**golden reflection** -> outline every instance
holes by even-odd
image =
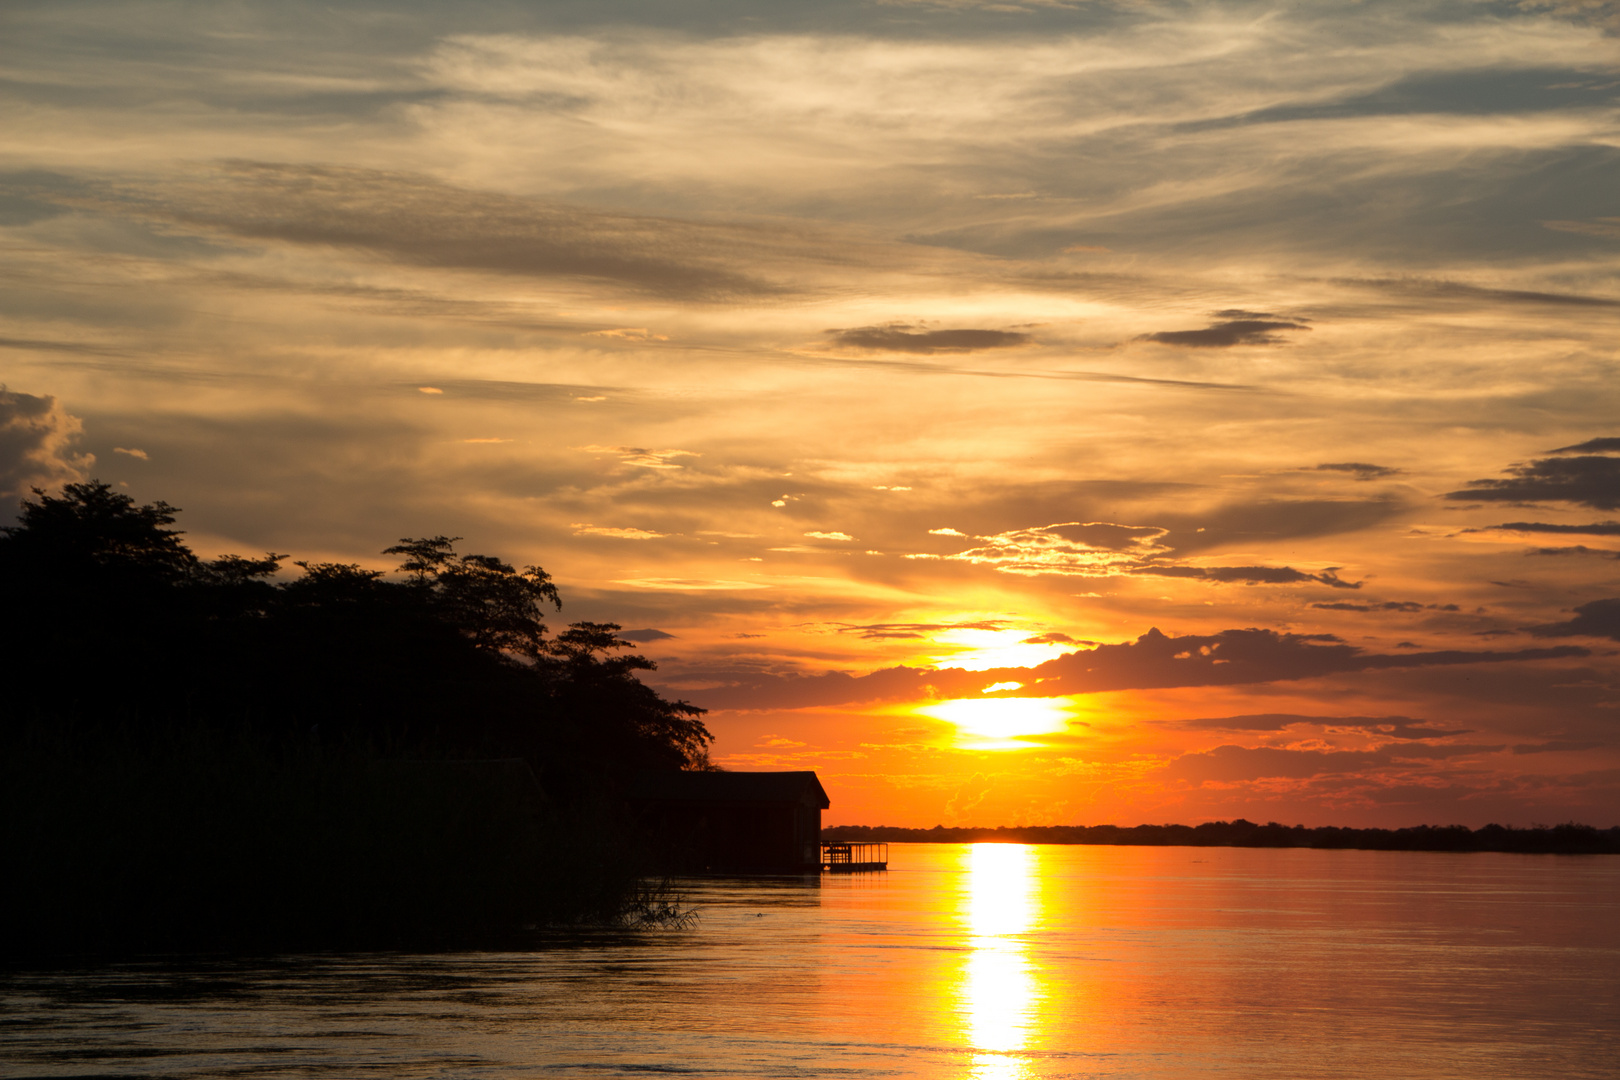
[[[981,1080],[1023,1080],[1031,1075],[1029,1062],[1020,1052],[1026,1049],[1039,1018],[1039,996],[1028,953],[1027,936],[1038,920],[1038,892],[1031,848],[1022,845],[978,844],[969,846],[964,911],[969,950],[960,1002],[964,1041],[974,1050],[972,1076]]]

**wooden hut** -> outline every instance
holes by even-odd
[[[821,812],[831,804],[814,771],[770,772],[725,772],[644,773],[638,777],[629,794],[630,805],[654,849],[665,856],[673,873],[817,873],[821,864],[820,833]]]

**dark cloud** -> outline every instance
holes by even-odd
[[[661,640],[675,639],[676,635],[652,628],[634,630],[620,631],[617,636],[625,640],[640,643],[646,643]]]
[[[1218,319],[1224,320],[1197,330],[1165,331],[1142,335],[1138,339],[1176,346],[1221,348],[1242,345],[1276,345],[1285,343],[1284,339],[1277,336],[1277,332],[1307,330],[1311,328],[1300,321],[1286,320],[1268,313],[1230,309],[1211,313]]]
[[[1471,734],[1471,729],[1439,728],[1426,721],[1416,721],[1404,716],[1365,717],[1361,716],[1320,716],[1289,714],[1251,714],[1237,716],[1174,721],[1168,726],[1194,730],[1263,731],[1278,732],[1297,725],[1320,726],[1337,730],[1353,730],[1405,741],[1421,741]]]
[[[1095,645],[1097,642],[1079,640],[1061,632],[1048,632],[1021,639],[1021,644],[1064,644]]]
[[[1423,609],[1423,605],[1415,602],[1393,602],[1359,604],[1343,602],[1314,603],[1309,606],[1319,609],[1365,613],[1379,611],[1416,612]]]
[[[98,345],[80,342],[0,337],[0,348],[30,351],[58,352],[96,356],[119,356],[128,355],[123,352]]]
[[[1512,752],[1516,755],[1556,752],[1564,752],[1581,751],[1599,747],[1606,744],[1596,741],[1553,741],[1539,744],[1520,744],[1512,746]]]
[[[1589,555],[1604,558],[1620,558],[1620,553],[1612,550],[1591,548],[1584,545],[1576,545],[1565,547],[1549,547],[1535,548],[1525,552],[1526,556],[1584,556]]]
[[[965,623],[887,623],[838,626],[837,632],[854,635],[866,640],[920,639],[939,632],[956,629],[999,630],[1007,624],[996,619]]]
[[[1228,504],[1196,514],[1157,514],[1154,519],[1171,530],[1166,542],[1180,556],[1233,544],[1251,545],[1257,542],[1271,542],[1348,534],[1379,525],[1406,512],[1407,504],[1400,498],[1381,497],[1368,499],[1263,500]]]
[[[910,325],[898,324],[829,330],[834,345],[847,348],[920,354],[959,353],[1023,345],[1031,340],[1028,334],[1010,331],[981,329],[927,330]]]
[[[1517,303],[1562,306],[1613,308],[1620,307],[1620,300],[1579,294],[1497,289],[1451,281],[1418,277],[1404,277],[1391,279],[1339,279],[1339,283],[1382,291],[1429,298],[1461,300],[1496,305]]]
[[[1402,474],[1403,470],[1366,463],[1348,462],[1346,463],[1325,463],[1314,466],[1314,471],[1340,472],[1350,474],[1356,481],[1367,481]]]
[[[1167,764],[1160,773],[1167,778],[1186,780],[1193,783],[1250,781],[1266,778],[1305,779],[1317,776],[1360,772],[1387,767],[1403,758],[1433,759],[1501,750],[1500,746],[1471,746],[1409,747],[1394,751],[1384,750],[1371,752],[1299,750],[1264,747],[1253,748],[1225,745],[1206,752],[1184,755]]]
[[[1368,92],[1306,104],[1283,104],[1228,117],[1184,123],[1182,130],[1198,131],[1245,125],[1341,119],[1376,116],[1435,115],[1512,115],[1587,107],[1614,97],[1610,80],[1582,83],[1569,68],[1532,67],[1512,71],[1493,65],[1469,70],[1413,73]],[[1589,0],[1553,0],[1540,6],[1586,7]]]
[[[1113,690],[1251,684],[1297,680],[1365,670],[1536,660],[1589,655],[1589,650],[1564,648],[1520,650],[1509,652],[1447,650],[1399,655],[1371,654],[1326,635],[1303,635],[1254,628],[1228,630],[1212,635],[1167,636],[1154,628],[1134,642],[1101,646],[1093,650],[1070,653],[1035,667],[1029,674],[1042,680],[1043,693],[1087,693]]]
[[[1455,501],[1529,503],[1548,500],[1569,502],[1605,511],[1620,509],[1620,458],[1586,455],[1566,458],[1542,458],[1506,469],[1509,479],[1486,479],[1470,481],[1465,489],[1446,493],[1443,498]]]
[[[1620,536],[1620,522],[1609,521],[1596,523],[1571,525],[1528,522],[1512,522],[1480,529],[1468,529],[1463,532],[1478,532],[1492,530],[1567,535]]]
[[[1337,611],[1365,613],[1386,611],[1410,613],[1426,610],[1453,612],[1460,611],[1459,605],[1453,604],[1440,605],[1434,604],[1426,604],[1410,601],[1388,601],[1383,602],[1359,604],[1348,602],[1321,602],[1310,604],[1312,608]]]
[[[1313,574],[1286,567],[1201,567],[1152,565],[1134,569],[1134,573],[1152,576],[1193,579],[1222,583],[1267,584],[1298,584],[1313,582],[1343,589],[1359,589],[1362,583],[1344,581],[1331,571]]]
[[[797,709],[852,704],[871,701],[912,699],[924,696],[931,671],[901,666],[877,671],[863,676],[837,671],[814,674],[762,674],[742,670],[727,685],[698,689],[682,688],[673,693],[711,710]],[[979,680],[987,686],[991,680]]]
[[[1553,449],[1550,453],[1597,453],[1620,452],[1620,437],[1600,437],[1591,439],[1579,444]]]
[[[1588,656],[1591,650],[1574,646],[1510,651],[1431,651],[1400,655],[1369,653],[1329,635],[1300,635],[1253,628],[1228,630],[1212,635],[1166,636],[1155,628],[1135,641],[1072,652],[1033,667],[975,671],[895,667],[856,677],[846,673],[762,675],[754,671],[739,671],[724,685],[704,689],[680,688],[679,694],[713,709],[803,708],[871,701],[976,695],[992,683],[1014,681],[1025,684],[1017,697],[1096,693],[1120,690],[1255,684],[1306,679],[1371,670],[1521,662]]]
[[[1526,631],[1536,637],[1566,637],[1575,636],[1602,637],[1620,641],[1620,598],[1607,598],[1590,602],[1575,608],[1576,617],[1565,622],[1526,627]]]

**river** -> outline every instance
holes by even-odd
[[[1620,1077],[1620,858],[1304,850],[894,844],[887,874],[680,883],[697,917],[688,929],[561,936],[546,948],[520,953],[326,955],[224,960],[160,958],[66,969],[0,971],[0,1075],[11,1077],[468,1078],[706,1076],[722,1077],[1113,1078],[1607,1078]]]

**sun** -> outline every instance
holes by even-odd
[[[952,699],[919,707],[916,712],[951,723],[957,727],[957,745],[963,749],[988,750],[1026,749],[1040,745],[1037,737],[1066,731],[1072,716],[1072,700],[1066,697],[1047,698],[998,698]]]

